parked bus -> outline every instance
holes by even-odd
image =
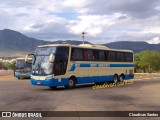
[[[30,73],[31,75],[32,67],[31,69],[32,65],[30,64],[25,62],[25,58],[17,58],[16,61],[16,63],[14,67],[14,76],[19,79],[26,78],[30,78]],[[28,58],[28,62],[31,62],[33,60],[30,58]]]
[[[62,44],[51,44],[49,45],[37,46],[35,53],[33,54],[28,55],[28,56],[33,55],[32,65],[32,69],[31,82],[33,85],[40,86],[48,86],[51,88],[55,88],[58,86],[64,86],[67,88],[74,88],[77,84],[94,83],[115,82],[113,83],[121,82],[125,80],[133,79],[134,77],[134,70],[133,51],[129,50],[111,49],[107,47],[98,45],[82,44],[78,45]]]

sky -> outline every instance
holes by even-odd
[[[0,0],[0,29],[10,29],[21,32],[26,35],[37,39],[50,41],[61,40],[82,40],[81,32],[87,32],[84,40],[96,44],[101,44],[119,41],[145,41],[151,44],[156,44],[160,43],[160,0]]]

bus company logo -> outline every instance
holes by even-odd
[[[90,67],[97,67],[97,64],[90,64]]]
[[[12,117],[11,114],[11,112],[2,112],[2,117]]]
[[[98,64],[98,67],[110,67],[110,65],[108,64]]]

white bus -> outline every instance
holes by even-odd
[[[16,61],[16,63],[14,67],[14,76],[19,79],[24,78],[30,78],[31,70],[32,72],[31,64],[25,62],[25,58],[17,58]],[[33,60],[30,58],[28,58],[28,62],[31,61]]]
[[[77,84],[94,83],[115,82],[113,83],[121,82],[124,80],[134,79],[134,68],[133,51],[129,50],[111,49],[107,47],[103,46],[86,44],[75,45],[65,44],[49,44],[51,45],[47,45],[39,46],[37,47],[35,53],[33,54],[32,67],[31,83],[34,85],[39,86],[48,86],[51,88],[55,88],[58,86],[64,86],[67,88],[74,88]],[[28,55],[29,56],[32,54]]]

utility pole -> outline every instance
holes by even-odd
[[[83,38],[82,44],[84,44],[84,34],[87,34],[87,32],[82,32],[82,40]]]

